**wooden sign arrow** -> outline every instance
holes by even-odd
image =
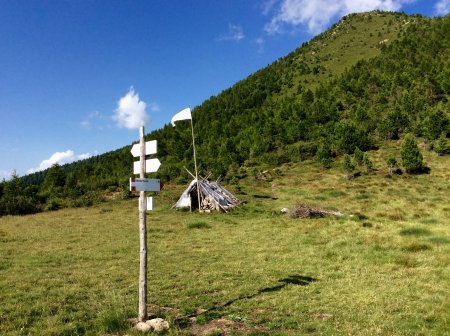
[[[146,168],[145,172],[148,173],[152,173],[158,171],[159,168],[161,164],[161,162],[156,158],[152,159],[147,159],[145,162],[145,168]],[[136,161],[134,162],[133,173],[139,175],[140,173],[140,165],[141,167],[140,161]]]
[[[157,153],[157,140],[153,140],[145,142],[146,152],[145,150],[145,155],[149,155]],[[140,155],[140,145],[139,143],[132,145],[131,154],[135,157],[139,157]]]
[[[160,191],[161,187],[161,183],[159,179],[139,178],[130,178],[130,191]]]

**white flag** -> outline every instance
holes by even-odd
[[[175,128],[175,121],[192,119],[191,113],[191,109],[190,108],[186,108],[184,109],[172,117],[171,123]]]

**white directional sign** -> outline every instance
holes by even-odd
[[[130,178],[130,191],[160,191],[161,187],[161,183],[159,179],[139,178]]]
[[[140,201],[138,206],[140,211],[143,210],[153,210],[153,198],[151,197],[146,197],[146,205],[145,203],[146,209],[141,209],[141,206]]]
[[[147,159],[145,162],[146,169],[145,172],[147,173],[151,173],[156,172],[159,168],[161,164],[161,162],[156,158],[152,159]],[[134,166],[133,168],[134,174],[140,174],[140,168],[141,166],[140,161],[136,161],[134,162]]]
[[[145,142],[146,152],[145,150],[145,155],[149,155],[157,153],[157,140],[153,140]],[[139,157],[140,155],[140,145],[139,143],[132,145],[131,154],[135,157]]]

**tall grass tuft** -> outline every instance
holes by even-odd
[[[412,252],[419,252],[432,249],[432,248],[429,244],[417,242],[412,242],[407,245],[403,247],[404,252],[405,251]]]
[[[190,229],[204,229],[211,228],[211,226],[207,223],[203,221],[196,221],[198,222],[189,223],[187,227]]]
[[[130,328],[130,324],[128,320],[132,313],[128,311],[128,310],[124,303],[115,296],[114,295],[105,307],[105,308],[98,313],[97,324],[97,328],[100,333],[117,333],[125,331]]]
[[[407,236],[419,236],[430,235],[432,232],[429,230],[425,228],[419,227],[410,227],[400,230],[400,235]]]

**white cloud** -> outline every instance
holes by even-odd
[[[91,153],[86,153],[78,155],[76,160],[83,160],[89,158],[93,156]],[[94,156],[95,155],[98,153],[94,152]]]
[[[30,169],[27,173],[29,174],[49,168],[56,163],[61,165],[72,162],[80,160],[86,159],[92,156],[92,154],[88,153],[77,155],[71,150],[67,150],[63,152],[56,152],[50,156],[50,158],[42,161],[38,167]],[[93,154],[96,155],[96,150]]]
[[[275,5],[279,0],[266,0],[261,4],[262,14],[264,15],[268,15],[272,10]]]
[[[119,126],[131,129],[138,128],[145,125],[149,120],[146,110],[146,103],[139,99],[139,95],[135,92],[133,88],[131,87],[126,95],[119,100],[117,109],[115,111],[114,120],[116,120]]]
[[[333,19],[346,15],[350,13],[371,11],[372,10],[397,11],[401,9],[404,4],[415,2],[416,0],[318,0],[282,0],[280,7],[269,23],[267,23],[264,29],[268,34],[283,33],[285,27],[307,26],[307,30],[313,34],[323,32]]]
[[[229,24],[227,33],[217,38],[218,41],[239,41],[245,38],[245,35],[244,35],[242,26],[231,24]]]
[[[158,104],[156,103],[151,103],[150,106],[149,105],[151,111],[154,112],[160,112],[160,108]]]
[[[435,10],[436,14],[441,15],[445,15],[449,13],[450,13],[450,0],[441,0],[437,2],[435,6]]]
[[[14,172],[15,171],[0,170],[0,182],[4,180],[10,180]]]
[[[98,111],[94,111],[85,117],[80,123],[81,128],[88,130],[94,128],[98,130],[100,130],[104,129],[105,120],[106,121],[110,120],[110,119]]]
[[[258,47],[257,51],[259,52],[257,53],[263,53],[264,51],[264,49],[265,41],[263,37],[260,37],[256,39],[255,38],[254,42]]]

